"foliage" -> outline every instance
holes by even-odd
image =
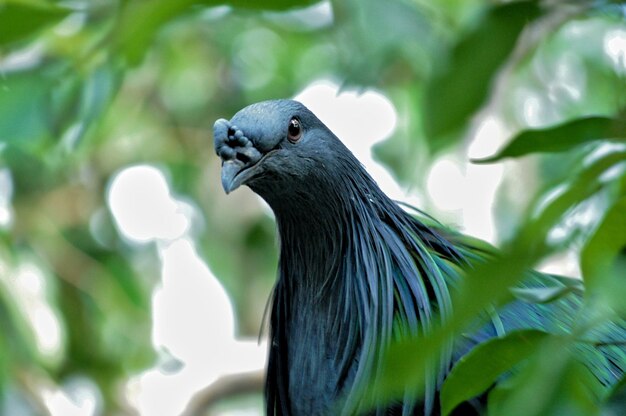
[[[442,406],[445,411],[516,369],[488,395],[492,414],[618,414],[625,408],[624,381],[611,392],[604,391],[575,361],[574,344],[599,322],[626,316],[626,254],[626,121],[626,52],[624,43],[611,59],[602,43],[612,32],[626,39],[626,15],[619,2],[595,1],[571,3],[523,1],[519,2],[372,0],[330,1],[331,20],[319,20],[319,3],[309,0],[101,1],[3,0],[0,5],[0,161],[9,181],[3,185],[14,220],[2,227],[0,242],[0,398],[21,397],[37,414],[44,411],[37,389],[50,384],[62,385],[77,375],[94,381],[103,397],[105,413],[125,412],[128,405],[118,390],[120,383],[155,362],[155,352],[150,339],[150,297],[160,275],[152,246],[132,245],[118,233],[106,205],[106,190],[115,171],[135,163],[151,163],[169,173],[174,190],[202,209],[203,221],[196,231],[207,260],[234,298],[243,334],[255,333],[274,277],[276,256],[272,221],[259,210],[240,209],[255,203],[245,195],[222,198],[209,132],[213,122],[256,100],[292,96],[310,81],[330,75],[348,87],[376,88],[392,99],[402,119],[393,137],[376,148],[376,154],[403,184],[421,185],[431,161],[442,152],[464,152],[466,140],[485,113],[498,114],[515,134],[498,153],[479,162],[522,164],[537,186],[523,190],[528,210],[518,215],[504,201],[494,208],[508,218],[502,227],[512,230],[499,258],[472,271],[458,293],[454,316],[427,337],[394,345],[386,383],[376,395],[388,400],[397,387],[409,382],[417,383],[428,361],[452,334],[459,333],[488,305],[504,301],[525,270],[567,247],[579,247],[580,264],[586,287],[585,319],[567,336],[517,332],[482,346],[460,363],[445,386]],[[42,288],[37,305],[59,321],[60,348],[43,349],[26,309],[18,282],[32,272]],[[515,294],[533,301],[549,301],[579,288],[568,286],[569,290]],[[575,222],[578,214],[591,206],[591,220]],[[538,111],[524,107],[531,101],[540,103]]]

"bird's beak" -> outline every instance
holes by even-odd
[[[227,194],[236,189],[254,176],[258,162],[260,161],[263,155],[248,138],[228,121],[223,119],[215,121],[214,130],[214,144],[216,152],[222,160],[222,176],[221,174],[222,186]]]
[[[244,178],[245,179],[241,173],[245,170],[245,165],[237,159],[229,160],[223,162],[222,167],[221,180],[223,188],[226,194],[228,194],[239,187],[243,182]]]

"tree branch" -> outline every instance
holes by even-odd
[[[205,414],[212,406],[221,401],[235,396],[247,394],[261,393],[263,389],[265,374],[263,369],[258,371],[241,373],[223,376],[193,396],[181,416],[197,416]]]

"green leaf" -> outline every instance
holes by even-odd
[[[595,232],[586,245],[583,250],[581,258],[581,268],[588,286],[593,286],[598,280],[602,281],[602,277],[613,274],[616,260],[626,245],[626,197],[623,197],[614,204],[607,213],[602,223]]]
[[[10,357],[8,362],[0,358],[0,371],[8,373],[11,369],[12,365],[18,364],[37,362],[39,365],[39,354],[37,350],[35,336],[32,329],[17,302],[15,294],[11,288],[5,275],[0,277],[0,337],[3,341],[1,343],[0,348],[5,357]]]
[[[459,404],[470,399],[486,390],[496,382],[497,378],[533,353],[548,334],[544,332],[535,330],[524,330],[510,333],[504,337],[490,340],[479,345],[458,361],[447,377],[442,387],[441,398],[442,414],[447,415]]]
[[[453,50],[447,66],[435,74],[427,85],[424,108],[424,125],[426,134],[432,138],[439,138],[454,131],[463,126],[486,100],[493,78],[498,70],[510,56],[520,34],[527,24],[540,15],[540,10],[536,1],[522,1],[493,6],[467,35],[460,40]]]
[[[563,336],[549,336],[537,351],[532,354],[520,370],[499,384],[490,392],[488,400],[488,415],[523,416],[564,415],[578,416],[597,415],[599,402],[603,388],[602,384],[580,360],[571,337]]]
[[[194,6],[207,7],[226,5],[241,8],[268,10],[285,10],[308,6],[319,2],[319,0],[298,0],[294,1],[280,0],[257,1],[251,0],[232,0],[228,1],[212,0],[179,0],[175,1],[165,0],[145,0],[128,2],[120,20],[119,28],[116,33],[118,46],[130,65],[136,65],[140,63],[149,47],[156,33],[168,23],[192,10]]]
[[[559,152],[571,150],[579,145],[602,139],[626,139],[626,122],[620,118],[613,118],[597,116],[575,119],[550,128],[524,131],[515,136],[504,148],[492,157],[472,161],[476,163],[491,163],[509,157],[520,157],[531,153],[546,152]]]
[[[89,229],[82,227],[75,227],[63,230],[62,234],[62,238],[72,245],[74,249],[78,250],[89,258],[93,260],[92,271],[102,281],[106,280],[111,288],[111,293],[115,293],[117,302],[120,307],[125,306],[128,301],[131,308],[137,307],[140,310],[145,310],[149,304],[149,294],[126,257],[121,252],[104,249],[98,245],[92,236]]]
[[[552,287],[544,287],[522,288],[512,288],[511,291],[515,297],[525,302],[532,303],[549,303],[569,294],[573,291],[573,287],[559,286],[554,286]]]
[[[426,71],[430,66],[434,49],[435,29],[432,20],[425,7],[417,2],[409,2],[401,0],[389,0],[382,2],[378,0],[341,0],[333,2],[333,13],[336,24],[336,39],[338,48],[356,53],[343,53],[338,56],[344,84],[359,86],[379,85],[389,79],[391,84],[402,80],[397,76],[423,78]]]
[[[626,295],[626,289],[624,285],[624,270],[626,266],[626,195],[614,203],[607,213],[602,222],[588,241],[581,253],[581,268],[589,293],[599,295],[602,303],[620,313],[626,312],[623,300]]]
[[[276,11],[293,9],[297,8],[301,8],[321,2],[321,0],[260,0],[262,1],[254,0],[225,0],[219,3],[224,4],[239,8],[262,10],[276,10]],[[202,3],[208,2],[205,0]]]
[[[2,117],[0,117],[0,142],[7,142],[22,146],[45,139],[50,138],[49,123],[51,116],[51,110],[47,104],[50,95],[51,85],[49,78],[36,71],[14,72],[0,78],[0,107],[2,111]]]
[[[451,338],[471,324],[475,324],[478,317],[486,308],[506,301],[511,288],[528,275],[528,270],[540,260],[558,248],[548,245],[546,238],[551,229],[561,221],[571,208],[597,192],[602,186],[598,176],[619,159],[621,154],[611,154],[597,161],[574,177],[573,181],[564,190],[554,197],[536,214],[532,214],[520,227],[513,240],[502,248],[501,254],[488,262],[476,264],[461,281],[457,291],[453,296],[454,315],[442,325],[434,329],[428,334],[401,341],[391,346],[387,355],[380,382],[375,385],[369,393],[373,401],[389,401],[402,395],[408,386],[423,387],[425,371],[431,363],[435,362]]]
[[[77,147],[90,129],[95,125],[97,126],[102,117],[106,112],[117,93],[120,87],[123,74],[115,65],[102,65],[87,75],[85,80],[81,84],[81,90],[79,96],[79,103],[72,109],[70,119],[67,125],[80,127],[65,144],[68,148],[73,149]]]
[[[4,408],[5,393],[5,389],[9,381],[9,368],[10,352],[5,344],[5,338],[3,335],[0,339],[0,408]]]
[[[0,4],[0,47],[8,45],[18,41],[24,40],[50,25],[58,22],[69,14],[70,10],[62,8],[47,2],[39,1],[14,1],[3,4]]]
[[[612,390],[608,394],[603,410],[604,410],[603,415],[609,416],[613,415],[617,415],[626,408],[626,374],[624,374],[621,379],[617,384],[613,386]]]

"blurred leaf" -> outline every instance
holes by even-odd
[[[426,134],[433,139],[433,147],[439,148],[448,143],[441,143],[443,136],[463,127],[484,102],[487,97],[492,81],[498,70],[510,56],[520,34],[527,24],[540,15],[540,10],[536,1],[520,1],[493,6],[475,26],[471,31],[461,38],[453,49],[449,61],[444,68],[434,74],[426,89],[424,108],[424,126]]]
[[[511,291],[516,298],[529,303],[549,303],[561,298],[569,294],[573,291],[573,287],[559,286],[552,287],[519,288],[512,288]]]
[[[132,304],[139,307],[148,309],[148,293],[142,286],[135,272],[126,259],[118,254],[114,252],[106,255],[100,255],[98,259],[113,280]]]
[[[84,82],[80,98],[81,102],[78,114],[76,118],[82,122],[85,126],[84,130],[92,123],[98,120],[108,107],[121,85],[122,75],[121,71],[111,63],[106,64],[94,69],[87,77]]]
[[[621,118],[598,117],[588,117],[572,120],[557,126],[544,129],[524,131],[514,137],[505,147],[494,156],[478,160],[473,160],[474,163],[491,163],[509,157],[518,157],[532,153],[543,152],[558,152],[570,150],[582,144],[603,139],[626,139],[626,121]]]
[[[286,10],[305,7],[321,2],[321,0],[224,0],[218,3],[240,8],[263,10]],[[203,0],[202,3],[208,3],[206,4],[214,3],[211,1]]]
[[[475,347],[458,361],[446,378],[441,391],[441,398],[442,414],[447,415],[459,404],[472,398],[483,392],[496,382],[497,378],[533,353],[548,334],[544,332],[535,330],[514,331],[501,338],[494,338]]]
[[[0,371],[5,371],[9,372],[13,370],[12,366],[17,366],[27,364],[40,363],[39,356],[36,346],[35,336],[31,327],[17,304],[15,294],[4,280],[5,277],[12,278],[12,275],[0,277],[0,339],[0,350],[10,358],[11,362],[6,362],[0,357]]]
[[[53,185],[58,179],[55,174],[51,171],[44,161],[34,154],[35,150],[26,149],[11,143],[0,152],[0,161],[6,166],[10,167],[14,175],[14,181],[17,198],[41,191]]]
[[[552,336],[547,338],[539,350],[530,357],[530,361],[517,373],[497,385],[489,395],[488,402],[488,413],[495,415],[520,416],[565,415],[572,416],[586,416],[598,414],[598,405],[602,387],[600,383],[585,366],[576,360],[573,351],[572,339],[568,337],[560,337]]]
[[[50,25],[58,22],[69,14],[70,10],[60,7],[56,4],[41,0],[9,0],[0,5],[0,47],[34,36],[37,32]]]
[[[189,160],[175,160],[167,163],[167,169],[171,176],[171,185],[176,192],[182,194],[193,194],[197,189],[198,181],[201,175],[200,168],[196,165],[189,163]]]
[[[476,264],[461,281],[457,292],[453,294],[454,315],[442,325],[426,335],[404,340],[392,345],[387,353],[381,381],[372,393],[375,400],[388,401],[401,396],[407,386],[423,386],[423,376],[430,363],[434,362],[451,338],[471,324],[476,324],[477,317],[488,307],[506,300],[511,288],[526,276],[528,271],[541,259],[558,248],[547,244],[546,237],[552,228],[562,221],[563,217],[575,206],[597,192],[602,187],[598,176],[620,156],[614,154],[601,159],[575,176],[572,182],[544,205],[540,212],[529,217],[509,244],[504,246],[499,256],[488,262]]]
[[[589,240],[583,250],[581,256],[581,268],[588,287],[592,288],[603,282],[603,278],[607,276],[618,275],[616,268],[616,259],[620,256],[622,251],[626,246],[626,196],[616,202],[608,211],[603,221],[593,235]],[[623,279],[623,269],[621,275]]]
[[[626,308],[624,302],[626,295],[625,275],[626,265],[626,196],[622,196],[607,212],[602,222],[588,241],[581,253],[580,259],[581,269],[590,294],[596,295],[595,300],[601,304],[597,306],[601,312],[607,313],[611,316],[626,313]]]
[[[341,0],[333,2],[333,13],[340,24],[336,25],[339,41],[345,50],[359,52],[342,54],[339,57],[346,85],[379,85],[386,80],[393,84],[398,83],[402,84],[405,79],[422,78],[432,59],[434,44],[434,34],[433,22],[418,3],[395,0],[380,1],[376,0]]]
[[[477,318],[485,308],[501,301],[509,293],[508,288],[516,283],[538,258],[541,251],[526,249],[524,243],[519,242],[493,261],[476,265],[464,278],[458,292],[454,294],[453,300],[454,314],[449,320],[426,335],[401,341],[391,345],[387,354],[381,382],[374,394],[375,401],[387,402],[403,395],[407,386],[423,387],[424,375],[430,364],[436,361],[440,352],[444,351],[450,339],[471,324],[477,324]]]
[[[48,100],[51,87],[48,76],[43,76],[41,72],[34,70],[8,74],[0,78],[0,107],[3,113],[0,119],[0,142],[9,143],[15,143],[20,146],[28,145],[45,139],[50,138],[49,123],[51,116]]]
[[[149,294],[142,285],[140,280],[132,266],[119,250],[110,250],[104,249],[98,245],[86,227],[75,227],[63,231],[63,237],[71,244],[73,248],[81,252],[94,262],[92,267],[95,269],[92,273],[96,273],[99,278],[115,285],[120,290],[116,293],[122,293],[126,299],[117,298],[117,302],[120,307],[125,307],[128,301],[132,306],[147,310],[149,302]]]
[[[9,360],[11,356],[11,352],[10,352],[5,344],[5,336],[0,336],[0,409],[3,408],[5,397],[5,390],[9,380]],[[0,309],[2,306],[0,304]]]
[[[262,1],[248,0],[180,0],[176,1],[162,0],[146,0],[142,1],[132,1],[127,3],[123,11],[116,34],[118,44],[128,63],[132,66],[139,64],[147,51],[156,33],[171,21],[189,12],[194,6],[203,7],[211,7],[225,5],[247,9],[270,10],[285,10],[308,6],[319,2],[319,0],[297,0],[293,1],[283,0],[266,0]]]
[[[613,387],[609,394],[603,407],[602,416],[616,416],[621,415],[626,407],[626,374],[624,374],[619,382],[615,385]]]
[[[76,149],[82,142],[85,137],[102,119],[120,88],[123,74],[114,62],[109,62],[93,69],[82,78],[69,78],[76,81],[76,85],[66,87],[70,90],[62,97],[57,97],[61,105],[50,104],[53,109],[53,119],[63,150],[69,152]]]
[[[119,88],[121,75],[114,65],[106,64],[95,68],[82,77],[77,75],[65,64],[56,62],[12,73],[0,78],[0,107],[4,113],[0,120],[0,140],[5,146],[0,153],[0,158],[13,172],[16,193],[19,195],[42,191],[53,186],[66,178],[64,174],[72,165],[67,160],[91,125],[99,121]]]

